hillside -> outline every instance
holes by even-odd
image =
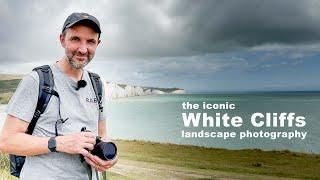
[[[264,151],[255,149],[232,150],[213,148],[208,148],[184,145],[138,141],[115,140],[118,150],[119,159],[117,164],[112,168],[107,171],[108,179],[197,179],[238,179],[248,180],[263,179],[267,180],[290,179],[319,179],[320,175],[320,166],[319,155],[311,154],[296,153],[287,151]],[[9,176],[9,164],[7,155],[0,154],[0,179],[15,179]]]

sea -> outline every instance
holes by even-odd
[[[287,150],[296,152],[313,153],[320,153],[320,92],[242,92],[240,93],[216,93],[194,94],[173,94],[157,95],[139,96],[109,100],[106,105],[105,109],[107,116],[107,134],[112,138],[116,139],[141,140],[166,143],[183,144],[208,147],[234,149]],[[189,116],[198,114],[202,115],[199,119],[199,124],[193,124],[191,119],[190,124],[186,123],[183,114]],[[208,123],[204,127],[203,120],[203,114],[211,116],[214,122],[212,125]],[[234,126],[230,120],[235,117],[240,117],[242,121],[241,125]],[[252,115],[259,113],[259,117],[255,118],[254,122],[264,124],[260,127],[254,126],[251,120]],[[217,124],[218,116],[222,117],[226,113],[230,118],[225,121],[221,120],[219,128]],[[203,108],[203,104],[211,104],[215,108],[209,109]],[[234,137],[218,136],[219,133],[229,135],[233,132]],[[1,112],[0,125],[3,123],[5,113]],[[271,123],[267,123],[267,113],[271,114]],[[281,124],[279,119],[280,113],[285,118]],[[201,132],[206,132],[211,136],[201,136]],[[293,120],[289,121],[288,115],[290,113]],[[301,133],[306,133],[304,140]],[[188,104],[189,106],[183,108],[183,104]],[[280,134],[273,138],[272,134]],[[198,108],[194,107],[198,104]],[[189,132],[189,136],[185,134]],[[288,137],[290,133],[292,137]]]

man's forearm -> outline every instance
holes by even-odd
[[[31,156],[35,155],[44,154],[50,152],[48,148],[48,143],[49,137],[38,137],[23,133],[16,133],[6,137],[1,137],[0,144],[0,150],[4,152],[5,153],[13,154],[27,156]]]
[[[8,115],[0,135],[0,152],[12,154],[30,156],[48,153],[50,151],[48,147],[48,142],[51,137],[39,137],[30,135],[25,133],[28,126],[28,123],[10,115]],[[96,141],[95,136],[92,132],[80,132],[76,133],[70,134],[63,136],[56,136],[56,151],[61,152],[72,154],[80,154],[84,155],[88,154],[88,149],[92,150]]]

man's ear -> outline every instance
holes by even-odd
[[[98,46],[100,44],[101,40],[99,38],[98,41]]]
[[[59,38],[60,40],[61,46],[65,48],[65,35],[61,34],[60,34]]]

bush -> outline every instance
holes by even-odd
[[[13,94],[13,92],[8,92],[4,93],[0,93],[0,104],[7,104],[8,103],[10,99]]]
[[[17,178],[14,178],[16,177],[10,175],[9,168],[10,167],[9,164],[9,156],[6,154],[1,154],[0,152],[0,180],[17,180]]]

